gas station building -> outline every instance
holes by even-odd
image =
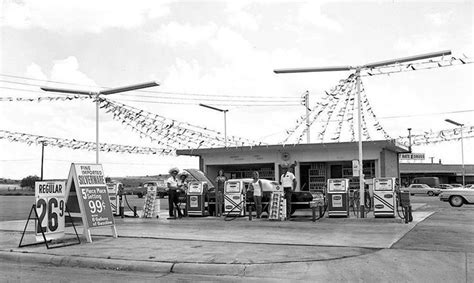
[[[353,178],[352,165],[352,160],[358,160],[358,142],[341,142],[339,143],[324,143],[285,145],[271,145],[217,148],[210,148],[177,150],[177,154],[183,156],[199,156],[199,169],[205,172],[212,179],[217,176],[218,170],[223,169],[229,179],[252,178],[252,171],[259,171],[261,178],[278,181],[282,172],[282,165],[286,164],[291,165],[298,182],[296,191],[308,191],[321,190],[326,187],[328,178],[351,178],[350,187],[358,187],[358,178]],[[393,140],[363,141],[363,169],[365,178],[369,184],[376,177],[399,177],[399,154],[408,151],[406,147],[397,143]]]

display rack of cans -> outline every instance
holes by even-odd
[[[159,198],[157,201],[156,194],[157,190],[156,187],[151,186],[147,188],[147,193],[145,199],[144,207],[143,212],[143,218],[152,218],[158,215],[160,209],[159,204]]]
[[[310,192],[319,191],[324,191],[324,190],[326,186],[327,179],[326,178],[326,164],[321,162],[316,162],[318,163],[311,163],[311,167],[308,172],[309,174],[309,188]]]
[[[286,218],[286,199],[284,199],[282,194],[280,193],[272,193],[270,201],[270,209],[269,207],[270,212],[269,216],[269,220],[284,221]]]

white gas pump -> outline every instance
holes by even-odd
[[[188,216],[189,215],[205,216],[207,213],[207,207],[205,199],[205,195],[207,194],[207,183],[200,181],[194,181],[189,183],[186,204]]]
[[[244,189],[245,191],[244,183],[240,181],[226,181],[224,188],[224,211],[225,215],[234,216],[245,216],[245,200]]]
[[[328,197],[328,207],[327,209],[329,217],[335,216],[344,217],[349,217],[349,197],[348,193],[349,185],[349,179],[328,179],[327,193]]]
[[[119,215],[118,209],[119,205],[119,199],[117,195],[118,193],[118,184],[114,183],[107,183],[107,189],[108,191],[111,208],[113,215]]]
[[[395,217],[396,202],[395,187],[396,182],[396,178],[374,178],[374,189],[373,193],[374,197],[374,217]]]

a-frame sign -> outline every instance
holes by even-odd
[[[96,227],[111,226],[113,237],[117,238],[117,233],[107,188],[101,164],[96,164],[72,163],[66,187],[66,200],[67,206],[73,217],[80,217],[84,226],[84,232],[87,242],[92,242],[90,229]]]

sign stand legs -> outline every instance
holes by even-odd
[[[114,238],[118,238],[118,235],[115,224],[114,226],[111,226],[112,232]]]
[[[34,243],[26,244],[22,244],[29,221],[33,219],[35,220],[35,229],[37,229],[37,226],[41,224],[39,222],[38,224],[39,216],[36,210],[36,206],[37,205],[33,204],[31,209],[20,240],[18,247],[23,247],[36,245],[45,244],[47,248],[47,249],[51,249],[68,246],[80,244],[81,243],[80,238],[78,234],[72,218],[70,213],[66,206],[65,210],[67,213],[73,228],[76,236],[77,242],[69,243],[63,245],[59,245],[51,246],[52,240],[47,240],[44,232],[42,228],[41,230],[40,228],[43,239],[43,241]],[[34,210],[34,215],[32,218],[32,214]]]
[[[43,229],[41,229],[42,236],[44,241],[35,243],[25,244],[22,245],[22,243],[28,224],[31,219],[34,219],[35,221],[35,229],[37,229],[37,225],[41,225],[40,224],[36,222],[38,221],[39,217],[36,210],[36,206],[37,205],[33,204],[30,211],[27,221],[24,228],[20,242],[18,247],[32,246],[35,245],[45,244],[48,250],[50,248],[48,244],[49,242],[50,244],[51,240],[47,240],[45,235]],[[34,210],[35,217],[31,218],[33,217],[31,215]]]

